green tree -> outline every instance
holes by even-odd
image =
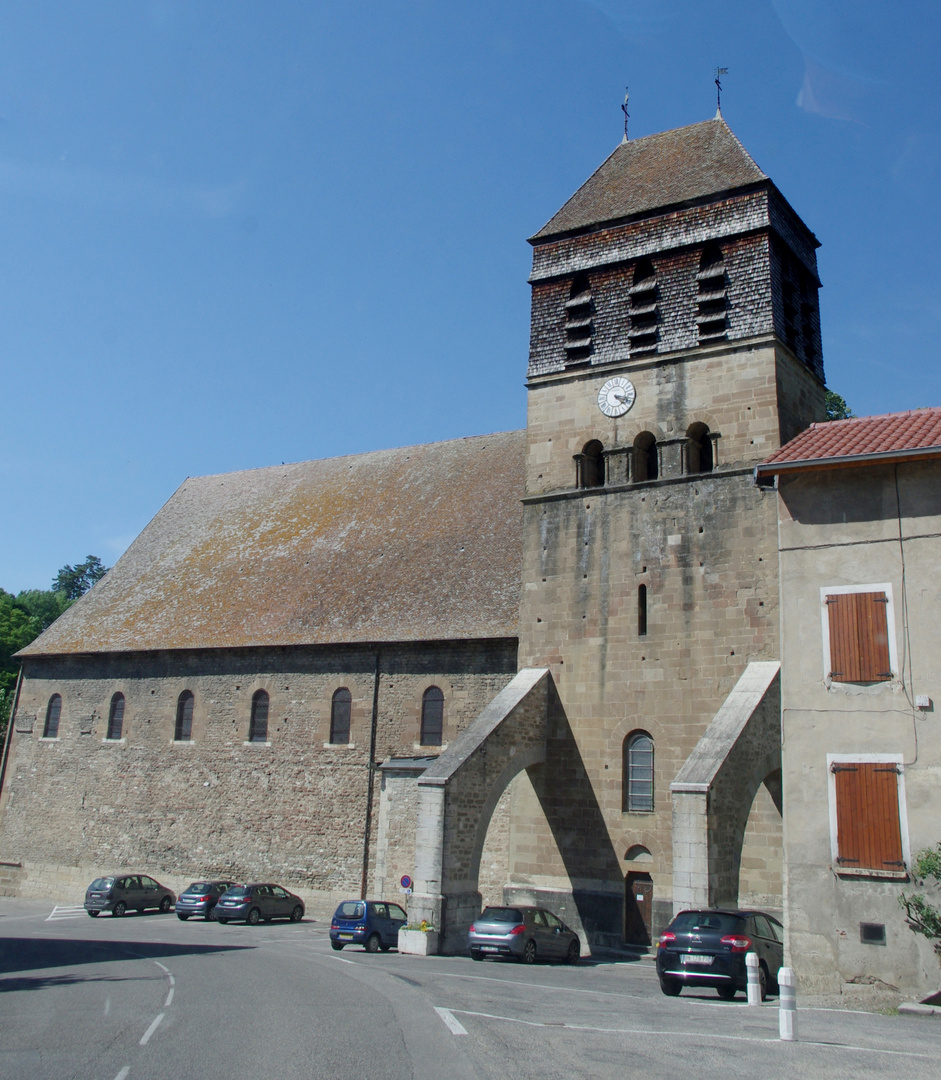
[[[855,418],[855,415],[851,410],[844,398],[840,395],[830,390],[826,390],[825,395],[825,404],[828,421]]]
[[[68,600],[76,600],[83,595],[107,573],[108,568],[104,566],[98,556],[88,555],[83,563],[73,566],[67,565],[60,569],[52,584],[52,591],[64,593]]]
[[[909,893],[903,892],[899,898],[900,907],[905,911],[906,921],[913,932],[920,934],[932,941],[936,952],[941,956],[941,909],[923,891],[918,893]],[[929,848],[918,852],[913,859],[912,873],[916,884],[923,890],[934,892],[933,900],[941,898],[941,843],[934,848]]]

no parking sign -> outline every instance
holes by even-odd
[[[400,884],[402,891],[409,895],[412,893],[413,881],[409,875],[403,875],[400,880]]]

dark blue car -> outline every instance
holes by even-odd
[[[347,945],[360,944],[369,952],[386,951],[398,945],[398,931],[405,926],[407,921],[406,913],[399,905],[391,902],[355,900],[341,903],[334,914],[329,934],[332,948],[339,951]]]

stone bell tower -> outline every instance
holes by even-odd
[[[672,915],[675,867],[670,785],[749,662],[778,658],[778,600],[775,503],[753,483],[753,466],[825,412],[815,238],[718,115],[712,120],[621,144],[532,240],[533,254],[523,586],[519,666],[550,668],[559,700],[550,724],[546,763],[513,781],[508,900],[544,902],[599,942],[645,941]],[[772,775],[758,792],[743,789],[746,841],[765,854],[744,860],[734,888],[773,907],[780,894],[780,807]]]

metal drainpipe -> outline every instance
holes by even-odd
[[[369,752],[367,767],[367,795],[363,844],[363,855],[361,881],[361,898],[366,899],[367,895],[369,852],[373,797],[375,758],[378,718],[380,672],[380,653],[377,649],[375,661],[375,666]]]
[[[18,673],[14,697],[10,712],[3,752],[2,761],[0,761],[0,794],[2,794],[6,768],[12,736],[14,720],[19,698],[23,675],[23,667],[21,663]]]

